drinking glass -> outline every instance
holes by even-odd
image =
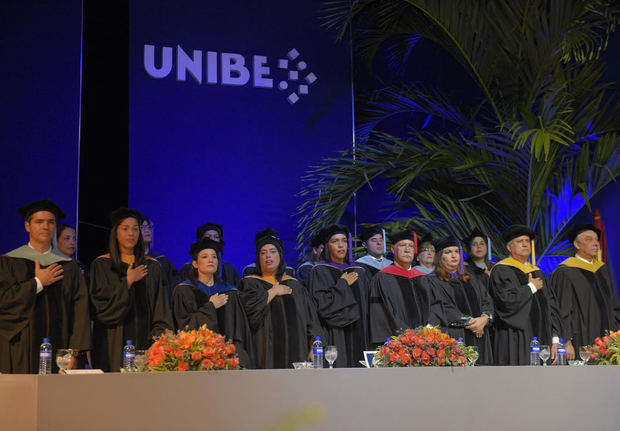
[[[474,366],[479,357],[479,353],[478,348],[477,346],[469,346],[472,350],[473,351],[473,355],[470,357],[468,357],[468,361],[470,364],[470,366]]]
[[[547,366],[547,361],[550,357],[551,353],[550,350],[549,345],[541,345],[540,348],[539,354],[540,358],[543,362],[543,366]]]
[[[61,374],[64,374],[66,370],[71,364],[75,352],[71,349],[58,349],[56,353],[56,363],[60,370]]]
[[[336,346],[326,346],[325,349],[324,353],[325,357],[329,364],[329,368],[333,368],[333,364],[337,358],[337,354],[338,354]]]
[[[586,346],[580,346],[579,351],[579,356],[582,360],[583,361],[583,365],[587,365],[587,363],[589,360],[590,356],[590,352]]]
[[[134,363],[137,370],[138,371],[142,371],[143,367],[148,363],[148,359],[146,355],[147,350],[136,350],[135,355]]]

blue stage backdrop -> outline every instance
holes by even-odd
[[[23,228],[23,221],[16,212],[17,207],[34,200],[51,198],[67,213],[66,223],[76,223],[79,150],[80,84],[82,0],[64,0],[57,2],[39,2],[27,0],[3,0],[0,4],[0,57],[4,65],[0,69],[2,88],[0,92],[0,113],[2,120],[0,130],[0,145],[2,152],[0,175],[0,217],[4,226],[0,254],[26,243],[27,235]]]
[[[155,249],[169,256],[177,266],[188,260],[187,250],[195,238],[195,228],[207,220],[224,224],[225,258],[239,269],[254,260],[254,234],[268,225],[279,231],[284,242],[287,262],[295,264],[296,217],[292,216],[300,200],[301,177],[309,165],[352,145],[352,98],[349,43],[334,44],[334,35],[323,29],[318,18],[320,2],[311,0],[290,1],[270,0],[259,2],[210,2],[191,0],[177,2],[136,0],[130,3],[130,160],[129,193],[130,205],[142,211],[154,221]]]

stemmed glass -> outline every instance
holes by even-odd
[[[471,356],[472,357],[468,357],[468,361],[470,364],[470,366],[474,366],[479,357],[479,353],[478,348],[477,346],[469,346],[473,353]]]
[[[56,363],[60,370],[61,374],[66,374],[66,369],[70,366],[73,359],[74,353],[73,349],[58,349],[56,353]]]
[[[333,368],[333,364],[337,358],[338,353],[337,351],[337,347],[335,346],[327,346],[326,345],[324,355],[325,353],[325,358],[329,364],[329,368]]]
[[[550,357],[551,353],[550,350],[549,345],[541,345],[540,348],[539,354],[540,358],[543,362],[543,366],[547,366],[547,361]]]
[[[588,346],[580,346],[579,351],[579,356],[582,360],[583,361],[583,365],[587,365],[588,362],[590,357],[590,352],[587,347]]]
[[[143,367],[148,363],[148,359],[146,354],[147,350],[136,350],[136,356],[135,354],[134,364],[136,368],[137,371],[142,371]]]

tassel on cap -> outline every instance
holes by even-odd
[[[382,229],[383,245],[383,256],[387,255],[386,254],[386,236],[385,229]]]
[[[414,256],[417,256],[418,254],[418,248],[417,233],[414,231],[412,231],[414,240]]]
[[[348,233],[348,251],[349,263],[352,263],[353,261],[353,252],[352,241],[352,237],[350,233]]]
[[[463,249],[461,245],[459,245],[460,260],[459,267],[459,275],[463,275],[464,273],[464,262]]]
[[[487,236],[487,240],[488,256],[488,260],[491,261],[492,257],[491,241],[489,236],[488,238]]]

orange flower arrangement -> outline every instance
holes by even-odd
[[[171,332],[159,336],[147,352],[148,363],[145,371],[185,371],[235,369],[239,369],[239,362],[234,344],[225,341],[223,336],[214,332],[203,325],[199,329],[188,331],[179,330],[176,334]]]
[[[406,330],[400,335],[391,337],[383,346],[379,348],[375,357],[375,364],[379,367],[435,366],[463,366],[467,364],[467,359],[473,352],[461,343],[441,331],[436,327],[427,326]]]
[[[594,341],[594,345],[589,346],[590,356],[590,360],[593,364],[600,365],[620,365],[620,330],[613,332],[608,331],[608,334],[603,337],[597,337]]]

